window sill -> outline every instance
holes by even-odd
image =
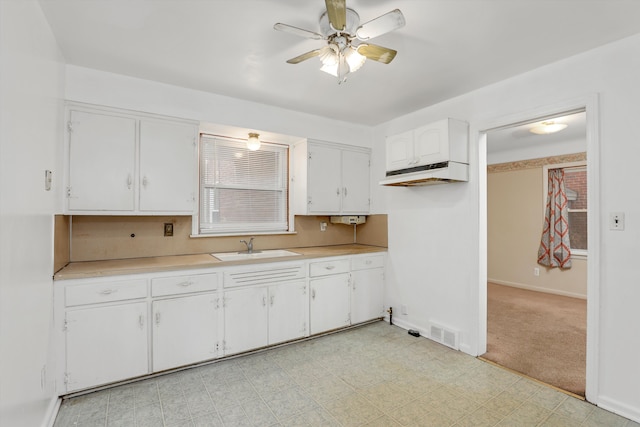
[[[587,260],[588,258],[588,254],[586,251],[574,252],[572,250],[571,258],[577,260]]]
[[[191,234],[189,238],[205,238],[228,237],[235,237],[258,236],[265,236],[288,235],[294,235],[298,233],[295,231],[285,231],[281,232],[260,232],[236,233],[238,232],[230,233],[225,233],[213,234],[215,233],[207,234]]]

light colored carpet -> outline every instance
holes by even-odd
[[[586,342],[586,300],[526,290],[488,283],[488,323],[487,352],[482,357],[503,366],[559,388],[581,396],[585,396]]]

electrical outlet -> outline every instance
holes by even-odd
[[[320,222],[320,231],[322,232],[326,231],[327,225],[327,223],[325,222]]]
[[[164,235],[165,237],[169,237],[173,236],[173,223],[164,223]]]
[[[540,269],[536,267],[533,270],[534,277],[535,276],[539,276],[540,274]]]

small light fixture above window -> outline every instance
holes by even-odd
[[[530,129],[530,133],[541,134],[549,134],[553,133],[558,132],[564,129],[569,125],[561,123],[556,123],[553,121],[544,121],[540,124]]]
[[[260,148],[261,144],[258,133],[249,133],[249,135],[246,146],[248,150],[252,151],[256,151]]]

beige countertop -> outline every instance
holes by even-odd
[[[343,245],[297,248],[286,248],[287,250],[295,252],[301,255],[272,258],[266,258],[227,262],[223,262],[208,254],[185,255],[98,261],[74,262],[68,264],[54,275],[54,280],[89,278],[120,275],[203,268],[218,267],[233,265],[244,265],[269,262],[299,260],[313,258],[350,255],[380,252],[386,252],[387,248],[365,245],[352,244]]]

